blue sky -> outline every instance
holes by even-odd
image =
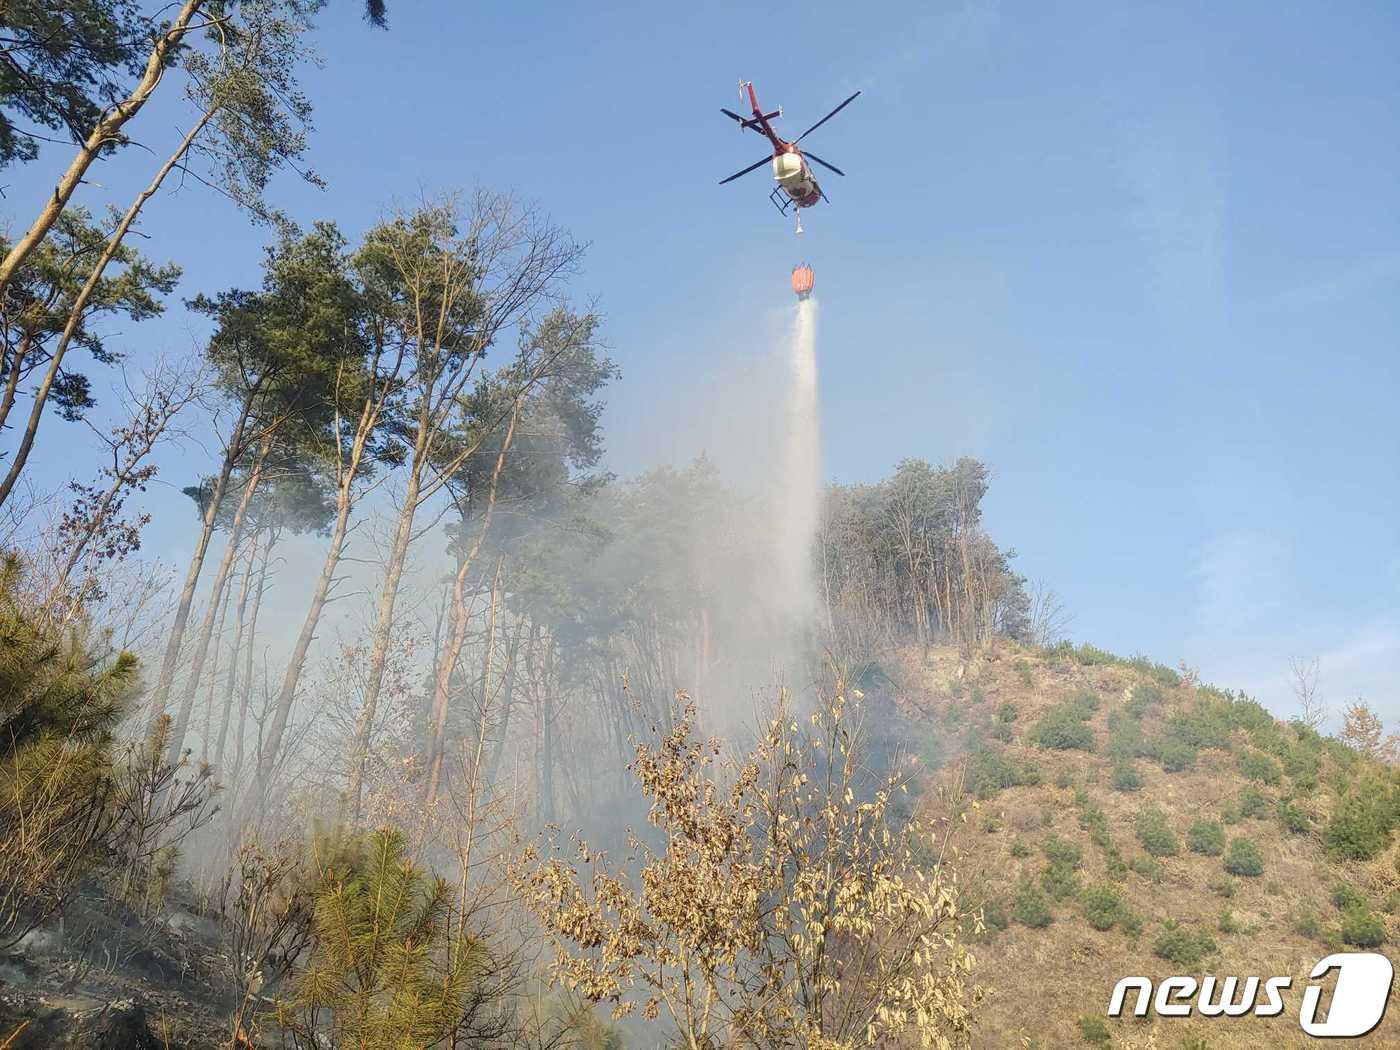
[[[1288,713],[1287,657],[1317,656],[1333,708],[1362,693],[1390,719],[1400,718],[1400,265],[1400,9],[1386,4],[1125,4],[705,5],[483,5],[397,0],[390,34],[371,33],[348,2],[323,14],[317,37],[325,62],[304,81],[318,113],[310,157],[329,191],[280,180],[273,198],[301,221],[332,217],[353,233],[419,193],[486,184],[537,201],[590,247],[575,294],[598,303],[623,378],[609,397],[609,464],[622,474],[700,450],[703,419],[725,416],[712,373],[764,351],[792,263],[807,258],[817,271],[823,436],[831,479],[874,480],[905,456],[984,458],[996,472],[986,511],[992,535],[1018,550],[1020,570],[1055,587],[1074,614],[1072,634],[1113,650],[1198,665],[1209,680],[1247,689]],[[721,188],[715,182],[763,155],[762,143],[717,113],[736,106],[741,77],[789,114],[780,128],[796,133],[858,87],[865,94],[808,142],[849,174],[822,178],[833,205],[812,210],[800,242],[769,204],[762,172]],[[264,234],[208,192],[192,185],[152,205],[144,250],[186,266],[181,295],[254,282]],[[134,358],[189,349],[201,327],[177,305],[161,321],[113,336]],[[57,479],[90,443],[81,429],[50,420],[38,462]],[[8,220],[30,215],[54,155],[3,176]],[[167,494],[155,496],[157,548],[179,560],[188,512]],[[125,196],[137,169],[108,164],[86,202]],[[167,136],[179,109],[165,103],[142,115],[141,135]],[[197,449],[167,456],[171,484],[196,470]]]

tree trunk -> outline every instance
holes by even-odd
[[[555,818],[554,756],[552,691],[555,647],[552,634],[546,641],[545,667],[544,680],[540,698],[541,706],[541,815],[544,823],[552,823]]]
[[[369,440],[379,423],[388,380],[383,388],[375,387],[363,403],[348,453],[339,452],[346,458],[337,461],[337,509],[329,546],[295,645],[284,671],[268,736],[260,751],[254,798],[265,804],[272,770],[282,746],[298,686],[323,612],[330,599],[349,529],[349,517],[355,502],[354,488]],[[373,375],[380,359],[377,348],[371,362],[370,371]],[[240,729],[238,755],[242,757],[242,734]],[[397,374],[397,365],[389,377]]]
[[[235,759],[232,767],[235,774],[241,773],[245,754],[245,737],[251,699],[254,656],[260,610],[266,590],[268,569],[271,553],[277,541],[277,532],[275,528],[271,533],[262,555],[257,586],[255,590],[244,657],[243,681],[240,695],[236,739]],[[230,814],[236,808],[230,805]],[[259,781],[259,792],[263,787]]]
[[[108,265],[115,256],[131,226],[148,200],[157,192],[164,179],[187,152],[194,140],[217,111],[212,107],[204,113],[182,140],[147,187],[139,193],[120,221],[97,260],[86,282],[75,299],[63,331],[52,353],[48,370],[36,391],[26,427],[4,480],[0,484],[0,506],[7,499],[24,468],[34,443],[47,398],[59,373],[63,358],[82,321],[89,300],[96,289]],[[4,293],[11,274],[5,274],[0,279],[0,296]],[[17,244],[10,255],[20,250]]]
[[[486,538],[496,504],[499,480],[518,422],[520,405],[517,401],[493,467],[480,527],[472,547],[463,556],[453,581],[449,636],[437,662],[431,713],[432,734],[427,757],[429,776],[427,801],[431,802],[436,796],[440,783],[451,679],[455,672],[465,638],[469,619],[466,606],[465,583]],[[494,631],[500,566],[498,562],[491,589],[491,635]],[[487,696],[483,682],[481,718],[485,721],[487,714]],[[488,636],[488,661],[492,639]]]
[[[229,729],[231,724],[235,698],[238,692],[240,661],[243,657],[247,619],[248,600],[260,545],[261,532],[254,532],[247,558],[235,611],[235,635],[231,649],[227,680],[225,686],[223,708],[215,752],[214,765],[221,768],[225,757]],[[251,650],[251,638],[247,642]]]
[[[215,577],[209,606],[201,625],[179,709],[172,726],[168,754],[170,760],[175,761],[182,752],[195,698],[209,652],[214,623],[215,603],[223,594],[242,539],[242,532],[247,510],[260,483],[263,469],[271,444],[271,436],[265,436],[260,444],[255,461],[244,484],[242,493],[231,524],[228,542]]]
[[[19,344],[11,354],[7,355],[9,360],[3,394],[0,398],[0,430],[3,428],[15,403],[23,365],[31,347],[32,337],[29,332],[24,332],[20,338]]]
[[[224,591],[217,626],[212,637],[212,654],[201,736],[205,760],[212,758],[213,735],[212,730],[213,714],[219,681],[220,661],[223,654],[228,609],[233,600],[232,574],[223,589]]]
[[[507,661],[503,691],[501,721],[491,756],[487,766],[487,778],[494,778],[498,770],[509,730],[513,706],[520,645],[526,622],[522,619],[515,625],[507,651]]]
[[[245,395],[219,474],[210,497],[171,626],[157,681],[150,700],[152,723],[164,713],[201,571],[232,470],[242,453],[245,432],[257,391],[256,387]]]
[[[346,792],[350,818],[357,819],[360,813],[362,793],[370,740],[383,686],[384,674],[393,633],[393,624],[397,595],[404,573],[419,489],[418,479],[411,476],[403,510],[400,515],[390,552],[374,631],[364,697],[356,722],[355,735],[351,749],[350,783]]]
[[[203,0],[186,0],[169,28],[155,41],[143,75],[133,91],[124,99],[114,104],[97,124],[82,145],[28,231],[17,241],[0,263],[0,297],[4,293],[17,270],[44,239],[63,212],[87,171],[105,146],[119,137],[123,128],[141,109],[154,91],[190,28],[191,21],[203,4]]]

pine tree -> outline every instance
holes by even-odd
[[[110,826],[112,732],[137,689],[137,658],[124,652],[108,663],[93,656],[82,627],[56,631],[27,609],[20,599],[21,565],[13,555],[0,562],[0,949],[12,943],[62,907],[78,878],[94,862]]]
[[[383,828],[350,843],[321,843],[320,850],[341,857],[327,863],[315,897],[312,949],[277,1006],[276,1018],[292,1045],[300,1047],[355,1047],[361,1050],[393,1050],[439,1045],[467,1024],[474,982],[485,968],[484,948],[451,924],[451,890],[447,882],[414,864],[406,855],[404,837],[398,829]]]

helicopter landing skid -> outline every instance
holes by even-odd
[[[796,219],[795,233],[801,235],[803,231],[801,220],[801,210],[789,196],[780,187],[775,187],[770,194],[770,200],[782,215],[786,215],[790,209],[794,212]]]

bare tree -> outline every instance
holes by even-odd
[[[142,386],[135,389],[127,378],[127,421],[104,433],[96,432],[107,460],[98,484],[69,483],[76,500],[60,522],[57,530],[62,546],[61,561],[52,587],[55,598],[63,596],[75,612],[95,586],[91,573],[77,586],[76,594],[67,594],[73,573],[85,560],[105,565],[139,547],[139,532],[146,516],[129,523],[120,517],[125,502],[133,493],[144,491],[158,471],[150,459],[159,444],[182,433],[176,428],[177,417],[201,397],[207,378],[202,369],[185,362],[161,361],[145,374]]]
[[[1032,584],[1030,596],[1030,640],[1039,647],[1047,648],[1058,644],[1067,634],[1072,617],[1056,592],[1043,580],[1037,579]]]
[[[1299,707],[1298,722],[1315,731],[1320,729],[1327,717],[1325,702],[1318,693],[1320,664],[1318,658],[1307,659],[1293,655],[1289,660],[1290,673],[1292,677],[1294,695]]]

